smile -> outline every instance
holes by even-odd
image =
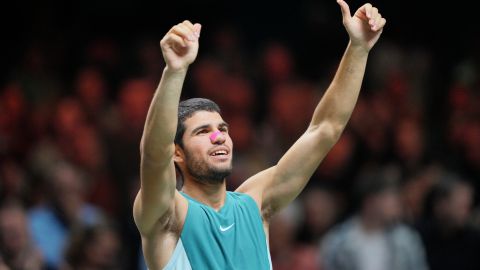
[[[227,147],[223,146],[219,146],[215,147],[209,151],[209,155],[214,157],[227,156],[229,155],[229,149]]]
[[[229,153],[225,150],[219,150],[217,151],[216,151],[211,154],[213,156],[226,155]]]

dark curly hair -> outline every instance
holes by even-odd
[[[183,148],[183,141],[182,139],[186,128],[184,122],[193,115],[196,111],[204,111],[215,112],[220,113],[220,108],[216,103],[211,100],[204,98],[192,98],[180,102],[178,109],[178,120],[176,133],[174,141],[178,145]]]

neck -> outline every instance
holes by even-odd
[[[361,227],[364,231],[368,233],[372,233],[383,230],[385,226],[384,225],[374,214],[370,214],[363,212],[360,216],[360,221]]]
[[[185,179],[184,184],[182,191],[200,202],[211,207],[217,211],[224,205],[226,196],[226,180],[218,184],[210,184],[204,183],[190,179]]]

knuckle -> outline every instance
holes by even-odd
[[[165,38],[160,41],[160,45],[161,47],[165,47],[167,43],[166,39]]]
[[[167,34],[162,40],[161,42],[164,44],[171,42],[173,39],[174,41],[174,35],[172,34]]]

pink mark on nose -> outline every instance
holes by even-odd
[[[209,136],[210,140],[213,142],[221,132],[217,130],[218,131],[216,131]]]

